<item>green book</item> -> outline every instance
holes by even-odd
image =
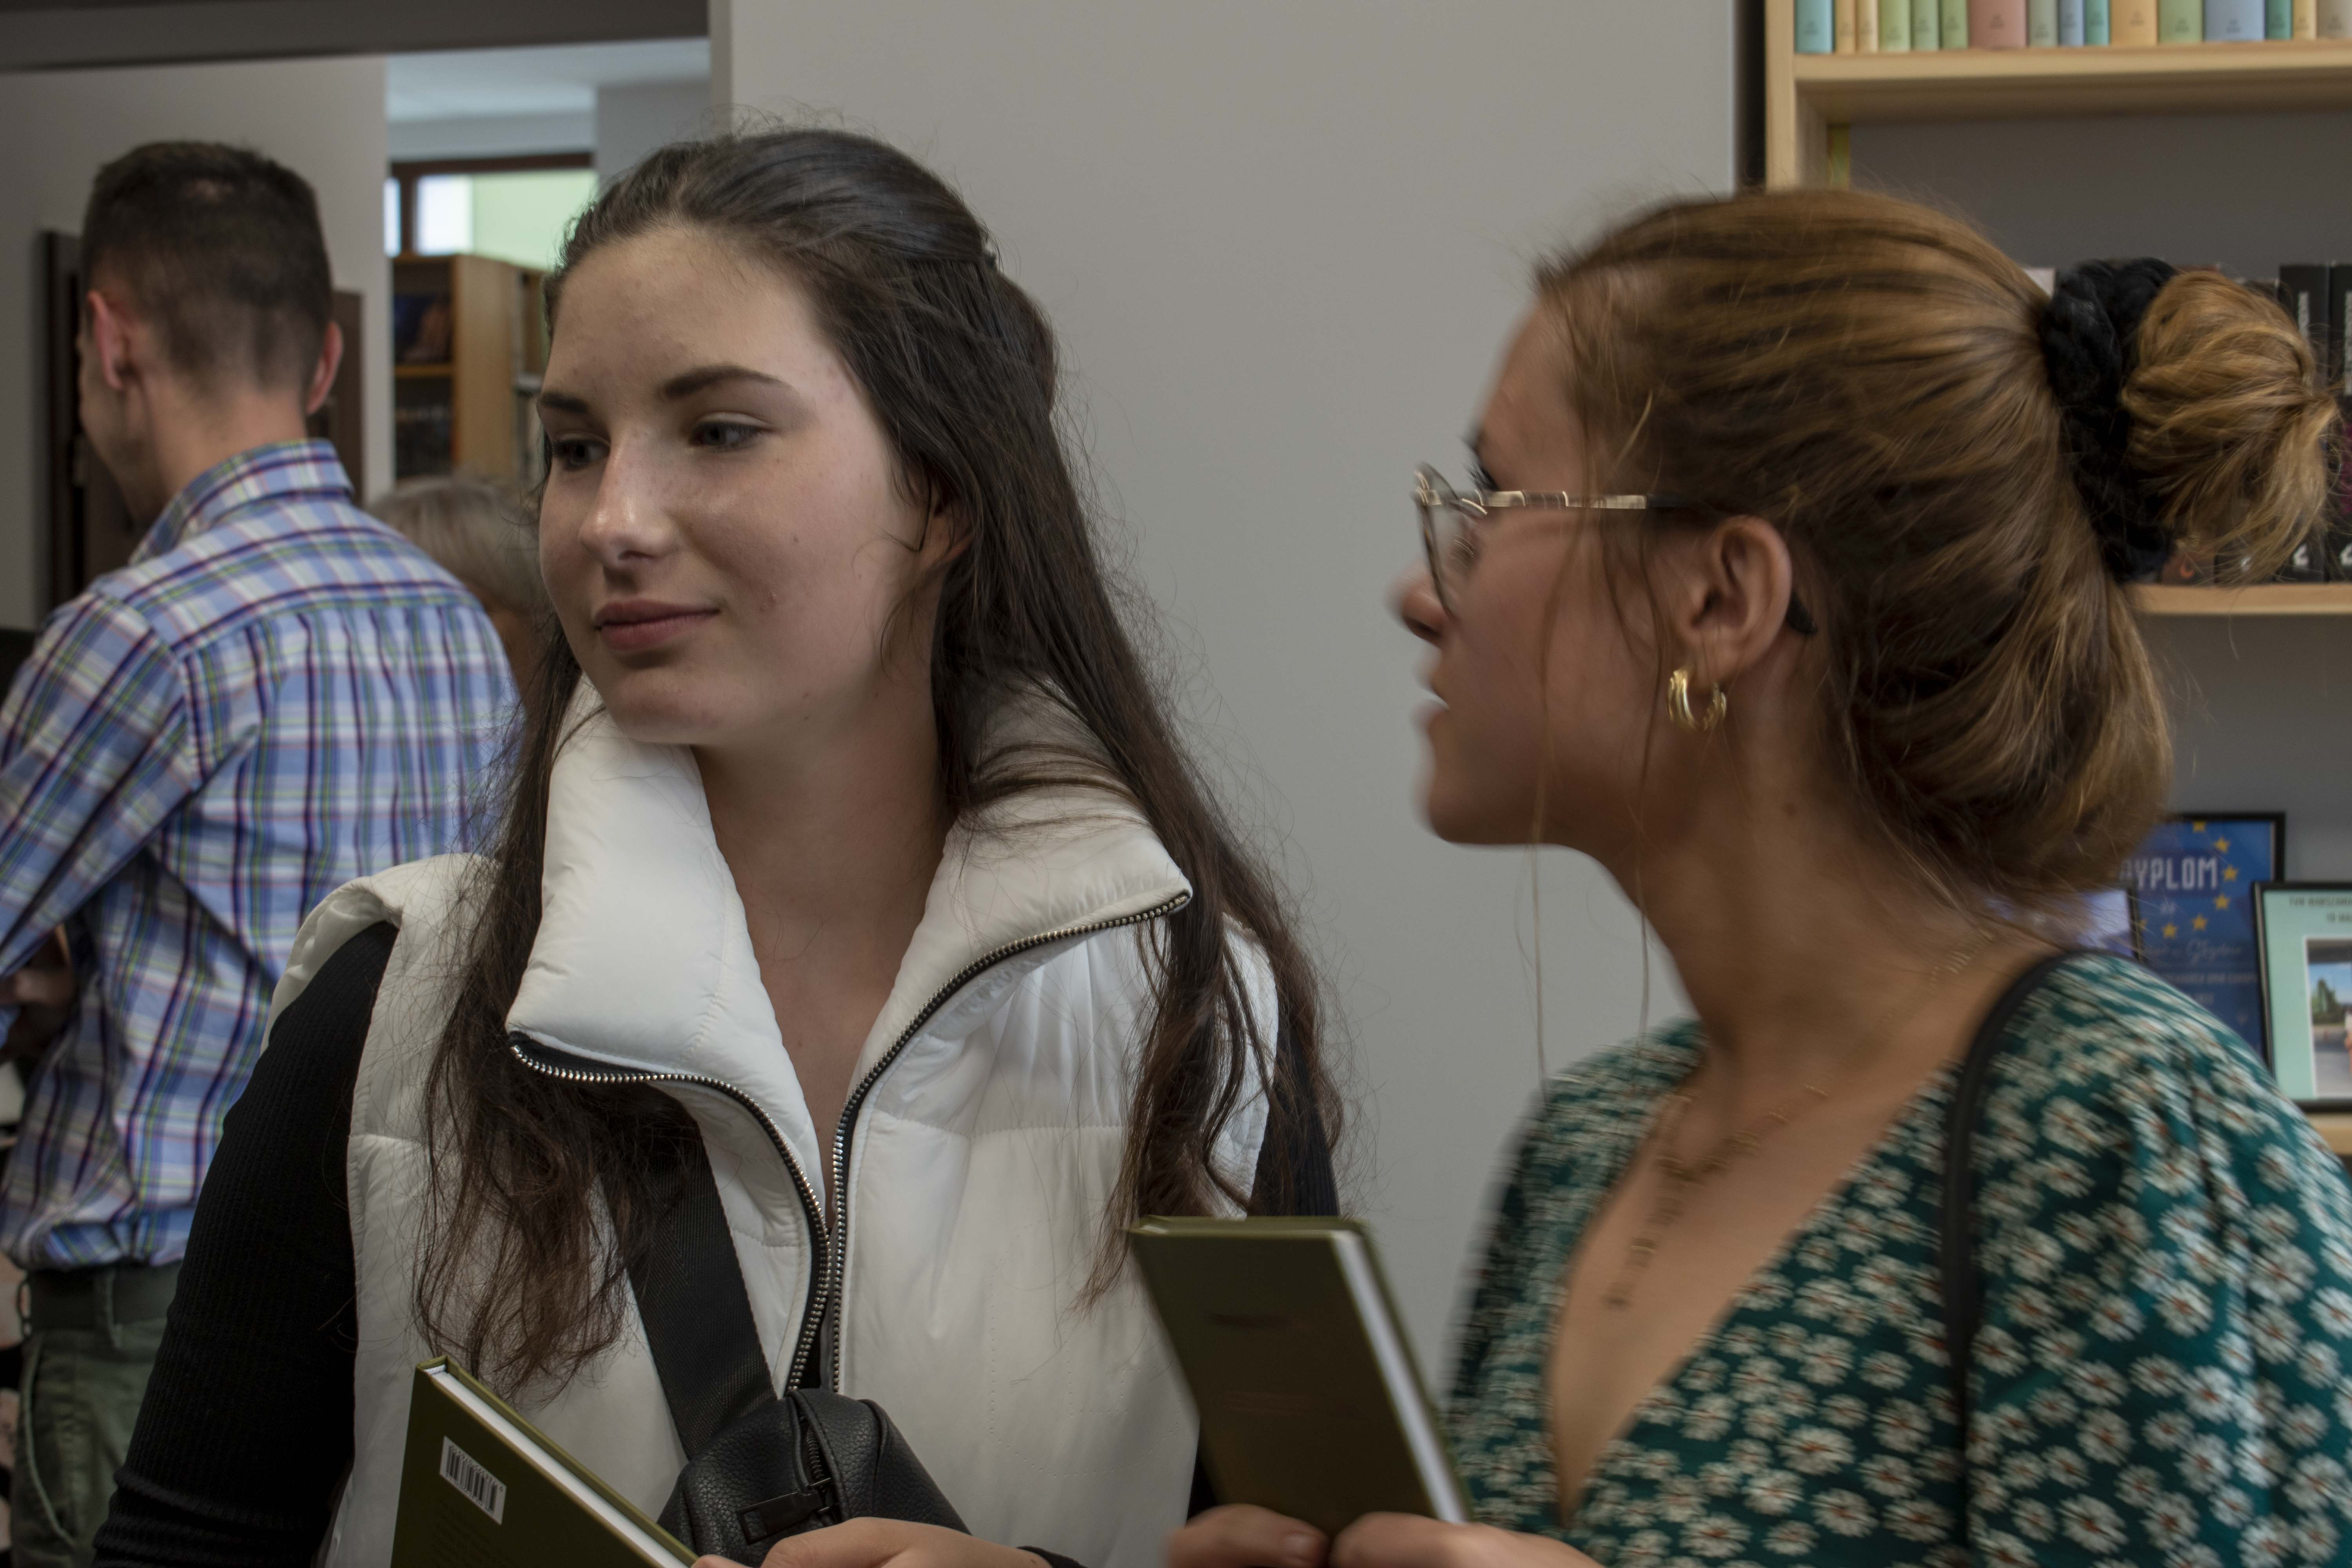
[[[1877,0],[1879,6],[1879,48],[1881,52],[1908,52],[1912,47],[1912,25],[1911,0]]]
[[[1940,47],[1944,49],[1969,48],[1968,0],[1941,0],[1940,26]]]
[[[1911,28],[1911,46],[1914,52],[1937,50],[1940,46],[1940,0],[1910,0],[1912,9]]]
[[[1130,1230],[1134,1254],[1194,1400],[1207,1468],[1222,1501],[1263,1506],[1333,1534],[1369,1512],[1405,1512],[1462,1523],[1468,1516],[1455,1471],[1367,1233],[1356,1223],[1339,1219],[1263,1217],[1236,1220],[1150,1217]]]
[[[2166,44],[2195,43],[2204,41],[2203,0],[2158,0],[2158,42]]]
[[[486,1387],[443,1358],[420,1364],[415,1375],[391,1563],[396,1568],[676,1568],[696,1560],[690,1552],[546,1438]]]

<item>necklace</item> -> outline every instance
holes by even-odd
[[[1675,1151],[1679,1129],[1696,1096],[1687,1086],[1705,1065],[1704,1059],[1668,1098],[1649,1140],[1655,1149],[1654,1163],[1663,1182],[1659,1194],[1632,1241],[1625,1263],[1603,1296],[1603,1305],[1612,1312],[1629,1308],[1637,1285],[1654,1259],[1664,1232],[1685,1214],[1693,1195],[1759,1148],[1770,1135],[1822,1104],[1898,1031],[1922,1012],[1945,982],[1967,969],[1993,940],[1988,930],[1946,957],[1916,996],[1899,997],[1861,1037],[1862,1042],[1824,1083],[1806,1083],[1801,1091],[1716,1142],[1696,1159],[1686,1161]]]

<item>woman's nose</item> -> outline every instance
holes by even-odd
[[[1391,586],[1389,598],[1393,610],[1404,626],[1416,637],[1433,645],[1441,642],[1447,614],[1437,595],[1426,566],[1415,568],[1399,577]]]

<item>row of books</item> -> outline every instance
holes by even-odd
[[[1796,51],[1801,54],[1911,52],[1970,48],[2067,47],[2352,37],[2352,0],[1795,0]]]

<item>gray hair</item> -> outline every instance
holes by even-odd
[[[533,531],[518,496],[506,486],[466,474],[409,479],[376,498],[367,510],[412,542],[481,596],[499,606],[535,616],[546,605]]]

